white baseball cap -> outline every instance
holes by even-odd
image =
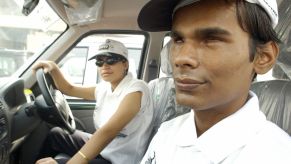
[[[244,0],[248,2],[257,4],[262,7],[269,16],[271,20],[273,27],[275,27],[278,23],[279,15],[278,17],[278,12],[277,1],[275,0]]]
[[[128,59],[128,51],[124,44],[118,41],[110,39],[106,39],[105,43],[101,44],[98,48],[98,52],[96,54],[89,58],[89,60],[95,59],[98,56],[114,56],[118,55],[124,57],[126,59]]]
[[[150,0],[141,10],[138,17],[138,23],[140,28],[146,31],[156,32],[157,31],[170,31],[172,26],[172,18],[174,14],[179,8],[192,4],[202,0]],[[244,0],[248,2],[256,4],[262,7],[269,16],[272,23],[273,28],[277,25],[278,21],[278,9],[276,0]]]

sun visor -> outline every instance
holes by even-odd
[[[67,14],[68,20],[70,25],[83,25],[92,23],[96,22],[100,19],[102,11],[103,0],[61,0],[64,5],[66,14]]]

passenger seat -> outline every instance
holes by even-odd
[[[291,81],[287,80],[269,80],[271,81],[254,82],[251,87],[251,90],[255,92],[257,95],[259,99],[260,107],[262,112],[264,112],[268,120],[272,121],[284,130],[291,136]]]
[[[161,69],[162,71],[165,75],[165,77],[161,77],[153,80],[149,82],[149,86],[151,93],[153,97],[154,115],[153,120],[153,126],[152,136],[156,133],[158,129],[163,122],[174,118],[178,116],[186,113],[190,111],[191,110],[189,107],[185,107],[177,104],[176,102],[175,93],[174,81],[172,77],[172,70],[170,62],[170,53],[169,55],[171,41],[170,43],[169,41],[163,48],[160,55],[161,59]]]

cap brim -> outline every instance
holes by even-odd
[[[162,31],[169,31],[171,30],[172,22],[172,14],[175,7],[178,4],[179,0],[151,0],[142,8],[138,16],[138,24],[141,29],[145,31],[155,32]]]
[[[96,59],[97,56],[102,56],[113,57],[116,56],[114,57],[124,58],[126,60],[128,59],[122,55],[114,53],[107,52],[109,53],[103,53],[97,54],[88,59],[88,61],[94,59]]]
[[[88,59],[88,61],[94,59],[96,59],[97,56],[107,56],[111,57],[112,55],[112,53],[99,53],[101,54],[97,54]]]

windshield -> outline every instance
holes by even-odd
[[[35,55],[39,54],[48,46],[65,30],[67,26],[50,7],[45,0],[41,0],[33,11],[27,16],[23,15],[22,11],[24,0],[0,0],[0,68],[0,80],[8,78],[14,74],[25,62]]]

